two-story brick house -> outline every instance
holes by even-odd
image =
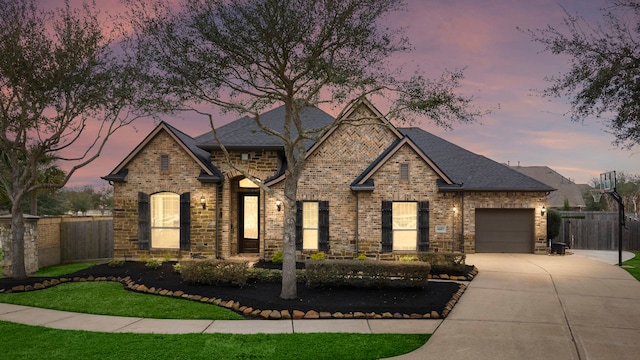
[[[354,124],[349,122],[327,130],[319,141],[309,143],[306,163],[298,187],[296,240],[300,257],[323,250],[329,257],[351,258],[361,253],[371,257],[390,258],[422,252],[509,252],[546,253],[546,218],[544,212],[546,194],[554,189],[508,167],[466,150],[418,128],[395,128],[368,101],[362,101],[344,115],[349,118],[370,118]],[[174,257],[197,254],[227,258],[240,254],[253,254],[268,258],[282,247],[283,214],[281,201],[286,167],[281,140],[260,130],[253,119],[244,117],[217,129],[218,135],[230,155],[231,167],[211,133],[192,138],[166,123],[160,123],[109,175],[102,177],[114,184],[114,244],[116,257],[164,256],[168,254]],[[331,124],[335,119],[316,107],[307,107],[301,115],[303,123],[315,127]],[[282,128],[284,109],[280,107],[262,114],[261,121],[272,129]],[[234,166],[243,168],[271,190],[265,191],[243,176]]]

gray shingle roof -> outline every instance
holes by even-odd
[[[218,180],[223,180],[223,175],[218,168],[211,163],[210,158],[210,153],[202,148],[198,147],[197,141],[193,138],[165,122],[165,124],[169,130],[173,132],[176,136],[192,153],[195,156],[215,175],[213,176],[207,176],[208,174],[201,172],[199,179],[204,182]]]
[[[399,128],[400,132],[410,137],[413,142],[452,180],[457,184],[461,184],[462,189],[470,191],[554,191],[553,187],[547,185],[495,161],[469,151],[421,129],[417,128]],[[441,190],[450,188],[442,183]]]
[[[217,132],[225,147],[229,149],[282,149],[282,140],[272,135],[265,133],[256,123],[253,117],[246,116],[218,128]],[[336,120],[332,116],[316,107],[307,107],[302,110],[300,114],[304,129],[310,129],[321,128],[331,124]],[[283,128],[285,111],[284,105],[261,114],[260,119],[263,125],[278,132],[282,132]],[[195,139],[199,147],[209,150],[219,149],[219,145],[216,141],[211,131],[199,136]],[[310,140],[307,143],[307,148],[311,147],[314,142]],[[292,129],[292,135],[295,136],[298,132]],[[323,133],[318,133],[318,138]]]

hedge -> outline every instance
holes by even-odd
[[[307,286],[312,287],[348,286],[359,287],[421,287],[427,284],[430,271],[430,264],[423,262],[370,261],[344,260],[326,260],[324,261],[307,261],[306,266],[306,274]]]
[[[184,260],[180,262],[180,272],[184,281],[190,283],[211,285],[213,284],[228,283],[241,286],[245,285],[249,276],[247,262],[235,261],[207,260]]]

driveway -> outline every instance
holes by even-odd
[[[466,263],[476,265],[480,272],[470,285],[447,319],[443,321],[426,344],[416,351],[398,358],[403,359],[577,359],[638,359],[640,355],[640,284],[624,270],[605,261],[595,260],[584,254],[561,256],[514,254],[468,254]],[[613,263],[617,263],[617,254]]]

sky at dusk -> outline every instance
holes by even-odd
[[[466,68],[461,92],[476,97],[476,105],[483,108],[498,108],[475,124],[455,125],[453,130],[445,131],[429,123],[428,119],[419,119],[418,126],[464,148],[499,162],[525,166],[546,165],[578,183],[588,183],[602,172],[613,170],[640,175],[640,147],[630,150],[617,149],[612,145],[613,137],[601,123],[594,119],[579,123],[571,122],[564,113],[570,108],[563,100],[542,98],[535,93],[548,85],[543,78],[568,71],[566,60],[542,51],[542,47],[516,28],[530,29],[543,28],[549,24],[555,27],[562,27],[563,7],[570,13],[581,15],[590,20],[600,20],[599,9],[605,5],[605,1],[534,0],[408,0],[406,11],[389,16],[384,22],[406,28],[406,35],[416,50],[393,59],[393,64],[403,64],[409,73],[418,67],[430,77],[436,78],[446,69]],[[135,122],[135,127],[122,130],[111,139],[100,158],[74,174],[67,186],[93,185],[100,187],[108,184],[99,177],[108,174],[156,125],[152,119],[142,119]],[[191,113],[186,113],[176,117],[165,117],[168,122],[191,136],[199,135],[209,130],[208,118]],[[99,8],[112,12],[117,10],[116,2],[98,1]],[[219,126],[238,117],[222,114],[216,121]]]

